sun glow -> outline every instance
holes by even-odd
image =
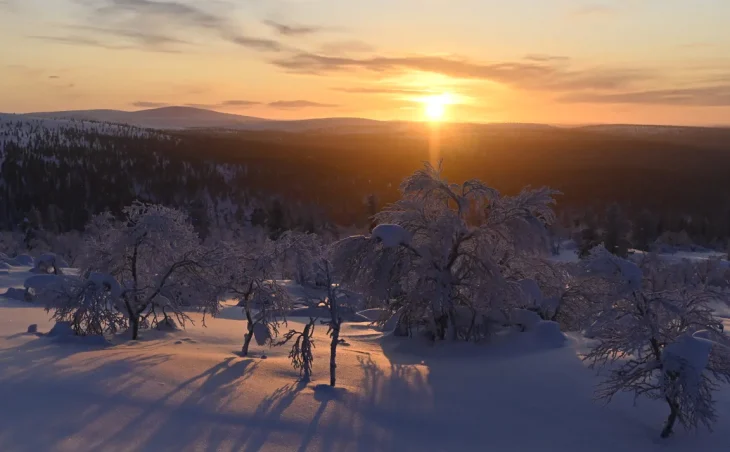
[[[453,99],[451,95],[447,93],[439,95],[430,96],[423,99],[425,117],[430,121],[436,122],[444,120],[447,110],[447,106],[453,103]]]

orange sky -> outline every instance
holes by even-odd
[[[599,2],[575,0],[362,0],[0,0],[0,41],[7,44],[0,47],[0,111],[13,112],[101,108],[133,110],[167,105],[189,105],[248,115],[275,118],[358,116],[380,119],[424,119],[424,98],[449,92],[446,116],[449,120],[563,123],[629,123],[730,124],[730,3],[725,0],[619,0]]]

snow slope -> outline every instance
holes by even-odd
[[[364,323],[345,324],[342,335],[348,343],[338,351],[340,391],[318,386],[327,382],[327,329],[317,325],[314,370],[315,381],[305,387],[296,382],[297,373],[289,366],[286,348],[254,349],[268,358],[239,358],[234,352],[240,349],[245,323],[232,317],[206,320],[207,329],[199,321],[185,331],[167,334],[144,331],[142,340],[134,344],[118,338],[108,347],[54,342],[50,339],[24,333],[30,323],[38,323],[41,333],[51,329],[46,314],[39,306],[0,300],[0,450],[5,451],[375,451],[637,451],[725,451],[730,440],[730,392],[718,395],[720,421],[714,434],[703,431],[694,436],[681,431],[667,442],[657,438],[666,411],[663,404],[645,401],[633,408],[631,397],[621,397],[606,408],[591,401],[595,377],[576,356],[585,344],[572,336],[565,347],[553,348],[531,333],[516,333],[487,345],[442,343],[434,347],[418,341],[384,336]],[[23,278],[18,269],[0,283],[7,288]]]

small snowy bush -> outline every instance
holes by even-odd
[[[598,313],[590,334],[597,341],[585,358],[591,365],[608,370],[606,380],[599,386],[598,397],[610,400],[618,392],[632,392],[636,396],[666,401],[670,411],[661,436],[670,437],[678,420],[686,429],[694,429],[701,425],[711,427],[717,417],[713,393],[720,383],[730,383],[730,341],[723,333],[722,324],[714,315],[709,303],[720,301],[727,302],[727,294],[706,285],[701,278],[696,278],[698,266],[690,262],[671,265],[654,258],[648,258],[638,265],[602,254],[590,267],[594,272],[603,274],[617,289]]]
[[[114,288],[119,284],[112,285],[101,282],[99,277],[87,279],[58,275],[40,288],[36,285],[38,299],[45,304],[46,310],[52,313],[52,318],[59,324],[68,324],[75,335],[82,336],[92,335],[99,336],[108,333],[114,333],[126,326],[126,322],[120,311],[120,292]]]
[[[291,300],[287,291],[277,283],[276,277],[281,264],[282,244],[267,239],[229,245],[225,270],[228,274],[226,278],[226,289],[242,308],[247,320],[247,327],[241,352],[244,357],[248,355],[251,341],[254,337],[260,346],[271,342],[278,336],[280,324],[286,323],[286,313],[291,306]]]

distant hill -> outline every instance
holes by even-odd
[[[191,130],[200,129],[230,131],[310,132],[336,134],[422,133],[423,129],[432,127],[429,123],[406,121],[381,121],[369,119],[348,117],[295,120],[277,120],[226,113],[194,107],[172,106],[136,111],[127,111],[103,109],[31,113],[13,116],[40,119],[91,121],[119,124],[151,129],[174,130]],[[730,128],[609,124],[571,127],[558,127],[542,124],[520,123],[446,123],[441,126],[443,133],[458,134],[465,136],[488,134],[515,135],[549,133],[558,129],[569,129],[588,133],[599,139],[633,138],[652,141],[668,142],[724,149],[730,139]]]
[[[127,111],[103,109],[28,113],[22,117],[61,120],[94,121],[129,125],[144,128],[177,130],[190,129],[217,129],[247,131],[316,132],[346,134],[355,133],[404,132],[422,129],[427,123],[407,121],[382,121],[352,117],[323,118],[296,120],[274,120],[257,117],[239,115],[192,107],[173,106],[136,111]],[[484,124],[460,123],[451,123],[443,126],[450,129],[457,129],[462,132],[482,131],[486,129],[497,131],[545,130],[553,127],[539,124],[501,123]]]
[[[704,127],[657,125],[604,124],[578,127],[577,130],[594,133],[604,138],[615,137],[623,137],[662,142],[670,142],[685,145],[726,150],[730,141],[730,127]]]
[[[260,130],[299,132],[308,131],[347,132],[345,133],[377,131],[399,124],[359,118],[331,118],[296,120],[273,120],[256,117],[225,113],[205,109],[189,107],[165,107],[136,111],[108,110],[109,109],[48,112],[39,112],[17,115],[32,118],[61,120],[94,121],[123,124],[144,128],[180,130],[185,129],[201,129]]]
[[[241,125],[254,122],[259,123],[266,122],[267,119],[218,112],[204,109],[189,107],[165,107],[138,111],[104,110],[85,110],[29,113],[23,116],[39,118],[56,119],[90,120],[105,122],[126,124],[144,128],[167,129],[212,128],[236,128]]]

